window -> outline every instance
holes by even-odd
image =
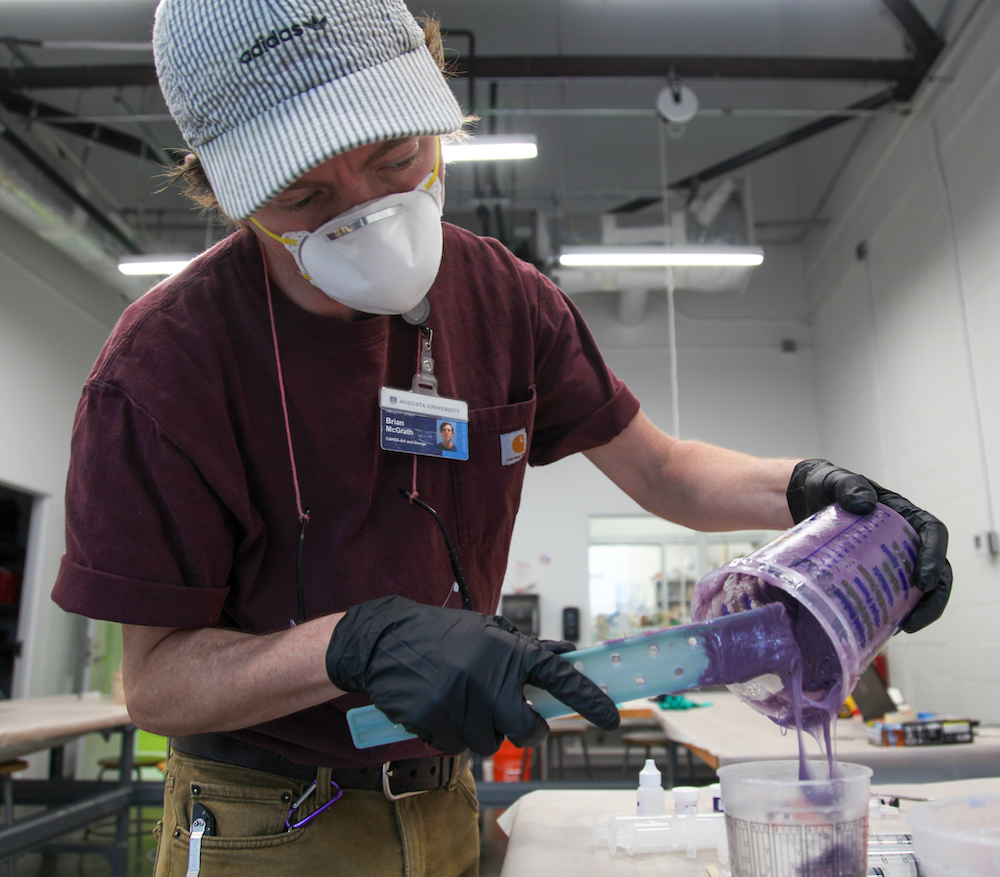
[[[589,575],[589,598],[593,640],[598,643],[690,621],[690,604],[697,582],[706,574],[735,558],[749,553],[776,536],[779,531],[764,530],[717,533],[703,533],[651,516],[615,516],[590,518]]]

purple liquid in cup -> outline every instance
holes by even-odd
[[[795,641],[801,652],[801,682],[793,666],[784,674],[770,674],[728,686],[742,700],[780,725],[810,732],[830,753],[830,723],[866,668],[923,595],[912,583],[919,541],[914,529],[897,513],[880,504],[869,515],[859,516],[844,511],[838,504],[827,507],[745,557],[737,559],[705,576],[697,585],[692,602],[692,619],[700,622],[779,602],[786,607]]]

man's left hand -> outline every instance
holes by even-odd
[[[838,467],[823,459],[810,459],[799,462],[795,467],[787,490],[788,506],[796,523],[835,501],[848,512],[861,515],[871,512],[877,501],[896,511],[915,529],[920,540],[920,547],[916,561],[915,584],[925,595],[902,623],[902,629],[911,634],[938,619],[947,605],[952,585],[952,571],[947,557],[948,533],[944,524],[931,514],[918,508],[902,496],[884,488],[863,476]]]

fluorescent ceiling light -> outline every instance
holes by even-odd
[[[114,51],[133,52],[153,52],[152,42],[117,42],[95,41],[55,41],[45,40],[41,42],[41,47],[45,49]]]
[[[445,162],[502,160],[535,158],[537,154],[537,137],[533,134],[525,135],[484,135],[475,137],[463,142],[442,144],[442,154]]]
[[[194,259],[195,255],[185,254],[160,254],[156,255],[128,256],[121,258],[118,267],[120,272],[127,275],[154,275],[169,276],[181,270]]]
[[[757,266],[763,262],[763,250],[759,247],[737,247],[694,245],[662,246],[590,246],[563,246],[559,259],[560,266],[569,267],[656,267],[679,266]]]

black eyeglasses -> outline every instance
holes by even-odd
[[[411,503],[429,512],[437,523],[444,538],[449,554],[450,562],[461,597],[463,609],[472,610],[472,604],[471,597],[465,581],[458,556],[444,522],[434,509],[405,489],[399,487],[398,492]]]

